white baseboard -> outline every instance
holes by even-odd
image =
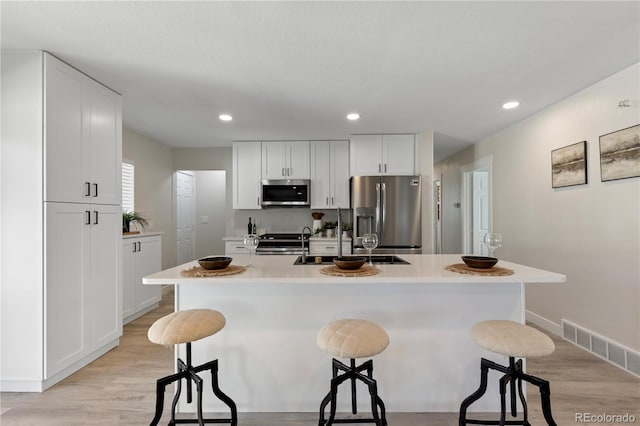
[[[49,378],[45,380],[0,380],[0,391],[5,392],[42,392],[79,370],[103,355],[107,352],[119,345],[119,339],[115,339],[68,367]]]
[[[553,334],[558,336],[562,336],[562,329],[561,325],[556,323],[530,311],[526,309],[525,314],[526,323],[527,321]]]

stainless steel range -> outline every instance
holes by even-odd
[[[275,255],[279,254],[284,255],[301,255],[304,246],[305,254],[309,254],[309,238],[311,234],[307,233],[304,234],[304,240],[302,240],[302,233],[267,233],[259,236],[259,244],[255,254],[264,255]]]

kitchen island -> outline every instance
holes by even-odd
[[[564,275],[502,261],[497,266],[514,270],[510,276],[485,276],[467,275],[445,270],[446,265],[461,263],[460,255],[401,255],[410,265],[376,265],[380,271],[377,275],[364,277],[340,277],[321,274],[321,265],[293,265],[297,256],[254,256],[251,260],[253,266],[240,274],[220,277],[186,278],[180,272],[198,264],[193,262],[144,277],[143,282],[148,285],[175,284],[175,309],[211,308],[221,311],[227,319],[226,327],[218,334],[199,341],[193,345],[194,364],[220,358],[220,388],[234,399],[240,412],[314,412],[329,389],[332,358],[316,346],[316,333],[326,322],[341,318],[362,318],[376,322],[386,330],[390,338],[389,348],[374,358],[374,375],[378,380],[379,392],[389,412],[456,412],[462,399],[478,387],[480,356],[504,363],[506,358],[480,349],[470,339],[469,330],[475,322],[487,319],[506,319],[524,322],[524,283],[559,283],[567,280]],[[474,409],[481,411],[498,411],[497,397],[476,402]],[[348,385],[340,394],[339,411],[349,411]],[[204,399],[205,412],[224,409],[207,394]],[[359,392],[360,407],[364,413],[368,408],[364,386]],[[234,255],[233,265],[247,265],[249,255]],[[181,411],[193,411],[192,407],[181,404]]]

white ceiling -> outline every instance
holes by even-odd
[[[640,60],[640,2],[581,1],[409,2],[120,2],[0,2],[2,49],[42,49],[50,52],[123,94],[124,125],[172,147],[227,146],[234,140],[303,139],[347,138],[351,133],[436,132],[436,155],[439,159],[512,124]],[[509,112],[501,109],[503,101],[517,98],[522,106]],[[362,118],[357,122],[347,122],[345,114],[357,110]],[[221,112],[231,113],[235,119],[227,124],[217,119]]]

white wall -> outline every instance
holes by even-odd
[[[162,231],[162,269],[176,266],[176,234],[173,204],[173,165],[172,149],[154,140],[123,127],[123,158],[132,161],[135,166],[135,209],[150,219],[150,230]]]
[[[504,259],[567,274],[567,284],[535,284],[527,287],[526,304],[528,310],[556,324],[564,318],[635,350],[640,350],[640,177],[601,183],[599,163],[599,136],[640,123],[640,65],[636,64],[572,96],[517,124],[488,137],[472,147],[437,164],[435,174],[443,174],[444,214],[446,229],[442,232],[445,245],[450,249],[459,248],[460,235],[453,228],[458,225],[459,210],[452,207],[452,202],[459,202],[460,166],[493,154],[493,218],[495,231],[503,234],[503,247],[495,251],[497,256]],[[588,141],[588,184],[560,189],[551,189],[550,150],[583,141]],[[633,106],[629,108],[618,108],[618,101],[631,98]]]

